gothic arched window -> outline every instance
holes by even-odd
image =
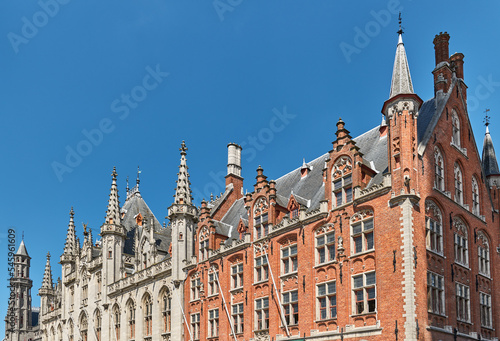
[[[426,220],[426,245],[427,249],[441,254],[443,253],[443,225],[442,212],[434,202],[430,200],[425,202]]]
[[[475,176],[473,176],[472,179],[472,213],[478,215],[480,214],[480,208],[479,189],[478,182]]]
[[[463,179],[462,172],[459,165],[455,162],[454,173],[455,194],[455,201],[460,204],[463,205]]]
[[[478,254],[479,268],[478,266],[479,273],[487,277],[491,276],[490,275],[490,251],[489,242],[487,236],[481,231],[477,232],[478,244]]]
[[[443,191],[445,190],[444,175],[444,163],[442,155],[439,149],[436,147],[434,151],[435,169],[435,182],[434,186],[439,190]]]
[[[461,146],[460,139],[460,121],[458,116],[455,110],[453,110],[452,113],[452,143],[459,147]]]
[[[144,335],[147,336],[151,336],[152,334],[152,308],[153,304],[150,295],[147,294],[143,302],[144,323]]]

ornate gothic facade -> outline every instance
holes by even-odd
[[[389,99],[382,104],[383,123],[352,139],[342,120],[338,120],[333,147],[325,146],[322,155],[275,180],[269,181],[259,165],[253,192],[244,194],[241,173],[241,146],[229,144],[225,193],[197,208],[192,202],[186,159],[187,147],[182,143],[180,165],[174,201],[168,209],[169,226],[161,226],[140,195],[138,183],[128,194],[123,206],[119,206],[116,170],[112,174],[112,184],[105,221],[100,230],[100,240],[95,244],[91,231],[85,229],[83,243],[77,238],[71,209],[66,242],[61,258],[62,278],[53,285],[49,255],[41,290],[40,326],[36,336],[49,341],[106,340],[236,340],[498,340],[500,324],[500,173],[488,128],[484,138],[482,156],[478,150],[467,113],[467,87],[464,81],[462,53],[449,54],[447,32],[435,37],[434,97],[424,102],[414,91],[401,32],[397,46]],[[28,321],[26,306],[30,301],[15,305],[19,315],[16,330],[23,329]],[[13,279],[26,299],[32,282]],[[20,340],[18,331],[7,330],[8,340]],[[26,259],[20,247],[18,267],[22,267]]]

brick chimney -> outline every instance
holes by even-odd
[[[436,66],[432,73],[433,73],[434,77],[434,91],[435,95],[439,92],[446,93],[451,83],[452,73],[450,66],[449,53],[449,41],[450,37],[447,32],[442,33],[436,35],[433,41],[435,50],[435,58]]]
[[[433,41],[435,50],[435,57],[436,67],[439,63],[444,62],[448,62],[449,58],[449,41],[450,37],[448,33],[446,32],[441,32],[437,35],[436,35]]]
[[[455,68],[456,77],[459,78],[464,79],[463,65],[464,63],[464,55],[461,53],[454,53],[450,58],[451,64],[453,65],[451,66]]]
[[[231,182],[234,186],[234,192],[236,196],[235,200],[236,200],[242,197],[243,179],[241,175],[241,157],[242,147],[235,143],[229,143],[227,147],[228,149],[228,159],[226,181],[226,188]]]

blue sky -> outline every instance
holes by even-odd
[[[4,129],[0,137],[0,152],[4,161],[0,171],[4,192],[0,200],[3,215],[0,236],[0,278],[7,280],[7,228],[16,228],[18,247],[23,231],[32,262],[33,294],[40,288],[47,251],[51,251],[54,280],[61,274],[57,262],[64,245],[70,207],[74,207],[77,232],[81,238],[83,221],[96,233],[104,220],[113,166],[117,167],[122,204],[125,198],[125,179],[128,174],[133,185],[138,164],[141,169],[141,193],[159,220],[163,221],[174,192],[181,140],[186,140],[191,178],[196,203],[221,191],[227,160],[227,142],[243,144],[243,173],[246,189],[252,190],[258,164],[271,180],[300,166],[303,158],[310,160],[330,150],[338,118],[342,117],[354,137],[379,124],[383,102],[388,98],[397,38],[397,10],[403,13],[404,39],[415,91],[425,101],[433,96],[432,71],[434,64],[433,37],[442,30],[450,33],[450,53],[461,52],[465,55],[465,80],[469,88],[469,114],[480,149],[484,135],[483,110],[490,108],[492,138],[498,142],[500,79],[498,64],[500,33],[497,21],[500,3],[459,1],[424,2],[402,0],[376,2],[283,0],[149,1],[112,0],[99,1],[55,0],[35,2],[5,0],[0,2],[0,112]],[[5,316],[8,293],[4,285],[0,289],[0,315]],[[39,306],[39,297],[34,295],[32,305]]]

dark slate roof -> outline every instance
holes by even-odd
[[[151,222],[150,220],[152,216],[154,220],[155,230],[158,230],[161,226],[159,222],[154,215],[138,191],[126,199],[124,204],[120,211],[121,213],[125,212],[125,214],[121,221],[126,230],[129,231],[134,227],[137,226],[135,217],[140,212],[143,218],[147,218],[149,225]]]
[[[29,257],[27,250],[25,246],[24,240],[22,240],[19,247],[17,253],[16,251],[16,255],[20,255],[24,256]]]
[[[124,253],[135,255],[134,248],[134,238],[138,228],[143,229],[137,225],[135,217],[139,212],[145,218],[147,219],[147,224],[154,223],[154,236],[158,250],[158,251],[167,253],[171,242],[171,232],[170,228],[163,228],[142,197],[139,192],[135,192],[127,198],[120,212],[125,213],[124,217],[121,219],[127,233],[124,248]]]
[[[435,123],[431,125],[431,121],[438,121],[435,117],[436,107],[436,102],[434,98],[433,98],[423,103],[419,111],[417,122],[417,136],[419,144],[423,139],[425,134],[429,127],[434,128]]]
[[[500,173],[493,144],[488,128],[487,127],[486,133],[484,138],[482,156],[482,165],[486,176],[493,175],[499,175]]]
[[[233,229],[235,229],[236,228],[231,225],[227,224],[220,221],[214,221],[214,224],[216,228],[216,233],[223,236],[230,237]]]
[[[286,207],[292,193],[300,204],[307,206],[308,211],[314,210],[318,207],[321,200],[325,198],[325,189],[322,175],[325,162],[329,156],[329,152],[307,163],[311,169],[307,176],[302,177],[301,172],[302,165],[296,169],[281,177],[276,180],[277,197],[277,201],[280,206]],[[378,173],[372,180],[368,186],[382,182],[383,173],[387,171],[388,166],[387,147],[387,136],[380,137],[379,126],[378,126],[354,139],[361,152],[363,153],[364,163],[375,169]],[[248,223],[248,218],[243,198],[236,201],[221,220],[222,224],[217,227],[222,233],[227,231],[229,243],[231,239],[239,239],[239,235],[236,227],[241,219]],[[228,225],[233,227],[229,232]]]
[[[229,209],[221,220],[224,225],[232,227],[230,235],[226,234],[229,240],[235,239],[239,239],[239,234],[237,230],[237,226],[242,218],[244,223],[248,226],[248,218],[247,211],[245,208],[244,198],[241,198],[237,200],[233,204]]]

